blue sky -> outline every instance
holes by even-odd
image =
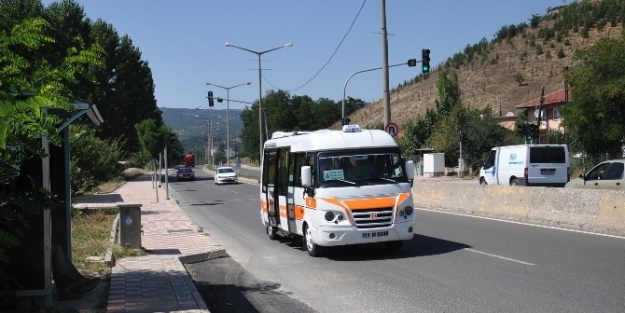
[[[381,0],[180,0],[77,0],[84,8],[86,16],[93,20],[100,18],[113,25],[120,35],[128,34],[152,70],[158,107],[172,108],[207,108],[206,92],[212,90],[215,97],[226,98],[226,89],[206,85],[207,82],[226,87],[252,83],[230,89],[230,100],[253,102],[259,98],[258,58],[256,54],[225,46],[226,42],[255,51],[263,51],[282,46],[290,42],[294,46],[266,53],[261,56],[263,72],[262,93],[270,89],[283,89],[294,95],[309,95],[312,99],[327,98],[338,102],[342,99],[346,80],[353,73],[382,66],[382,4]],[[388,34],[388,65],[403,63],[412,58],[420,59],[422,48],[430,48],[432,66],[444,62],[447,58],[484,38],[490,41],[502,26],[527,22],[533,14],[545,14],[547,8],[565,4],[564,0],[429,0],[386,0],[386,26]],[[373,102],[383,98],[383,74],[380,69],[355,75],[345,87],[347,96]],[[390,90],[420,74],[420,67],[396,66],[389,70]],[[247,105],[230,101],[230,109],[242,109]],[[216,104],[216,109],[225,108],[225,102]],[[44,0],[45,5],[53,1]]]

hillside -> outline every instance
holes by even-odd
[[[205,147],[208,140],[208,126],[211,120],[213,124],[214,143],[225,142],[227,136],[226,127],[226,109],[213,109],[209,110],[205,109],[169,108],[161,108],[164,123],[176,133],[180,141],[185,149],[191,149],[195,147]],[[240,116],[242,110],[229,109],[230,138],[233,140],[238,136],[242,128],[242,122]]]
[[[566,36],[545,41],[539,35],[541,29],[552,27],[554,20],[548,20],[540,23],[536,28],[527,28],[521,33],[505,41],[488,43],[486,52],[480,56],[475,56],[471,62],[466,61],[467,55],[463,52],[464,64],[456,67],[460,86],[463,104],[468,107],[479,108],[491,107],[494,116],[502,116],[509,112],[518,115],[517,105],[541,96],[541,89],[545,87],[545,94],[564,88],[563,71],[573,65],[572,57],[575,50],[593,45],[600,38],[616,38],[622,35],[622,24],[610,28],[609,23],[600,30],[593,28],[589,29],[587,38],[583,38],[582,32],[569,32]],[[434,68],[428,76],[417,82],[401,87],[395,87],[391,92],[391,121],[400,125],[400,134],[405,123],[415,120],[425,112],[427,108],[434,108],[438,93],[436,85],[438,69],[446,65],[443,63]],[[366,127],[382,127],[384,114],[383,101],[381,99],[350,115],[351,122],[360,124]],[[520,74],[526,81],[520,85],[514,78]],[[337,122],[332,128],[339,128],[341,122]]]

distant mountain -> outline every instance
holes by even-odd
[[[226,123],[227,110],[223,109],[198,109],[176,108],[160,108],[162,112],[162,116],[164,123],[176,133],[183,146],[185,151],[207,146],[209,125],[212,120],[214,141],[215,146],[222,142],[225,143],[227,138]],[[235,141],[241,131],[243,125],[240,117],[242,110],[229,109],[229,120],[231,144]]]

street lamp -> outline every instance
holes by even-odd
[[[227,92],[227,110],[226,119],[227,137],[226,154],[227,162],[227,166],[230,166],[230,159],[229,155],[230,151],[230,137],[229,116],[229,104],[230,100],[229,95],[229,90],[234,88],[237,87],[245,85],[250,85],[251,83],[252,82],[248,82],[246,83],[245,83],[229,87],[226,87],[210,83],[206,83],[206,85],[209,85],[221,88],[226,90]]]
[[[262,119],[262,85],[261,62],[261,55],[266,53],[284,48],[291,47],[294,45],[290,42],[282,46],[262,51],[256,51],[234,45],[230,43],[226,42],[226,47],[231,47],[246,51],[252,53],[256,54],[258,57],[258,68],[259,90],[259,164],[262,159],[263,152]]]
[[[343,92],[342,109],[342,114],[341,118],[344,119],[345,117],[345,109],[346,89],[347,85],[351,78],[357,74],[381,69],[384,67],[375,67],[377,68],[372,68],[359,71],[356,72],[350,75],[347,79],[344,84]],[[413,59],[409,59],[406,63],[401,63],[395,64],[388,66],[389,68],[403,65],[407,65],[411,67],[416,65],[417,61]]]

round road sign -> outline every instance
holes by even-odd
[[[386,124],[384,130],[388,133],[393,137],[396,137],[399,132],[399,128],[397,124],[391,122],[391,123]]]

